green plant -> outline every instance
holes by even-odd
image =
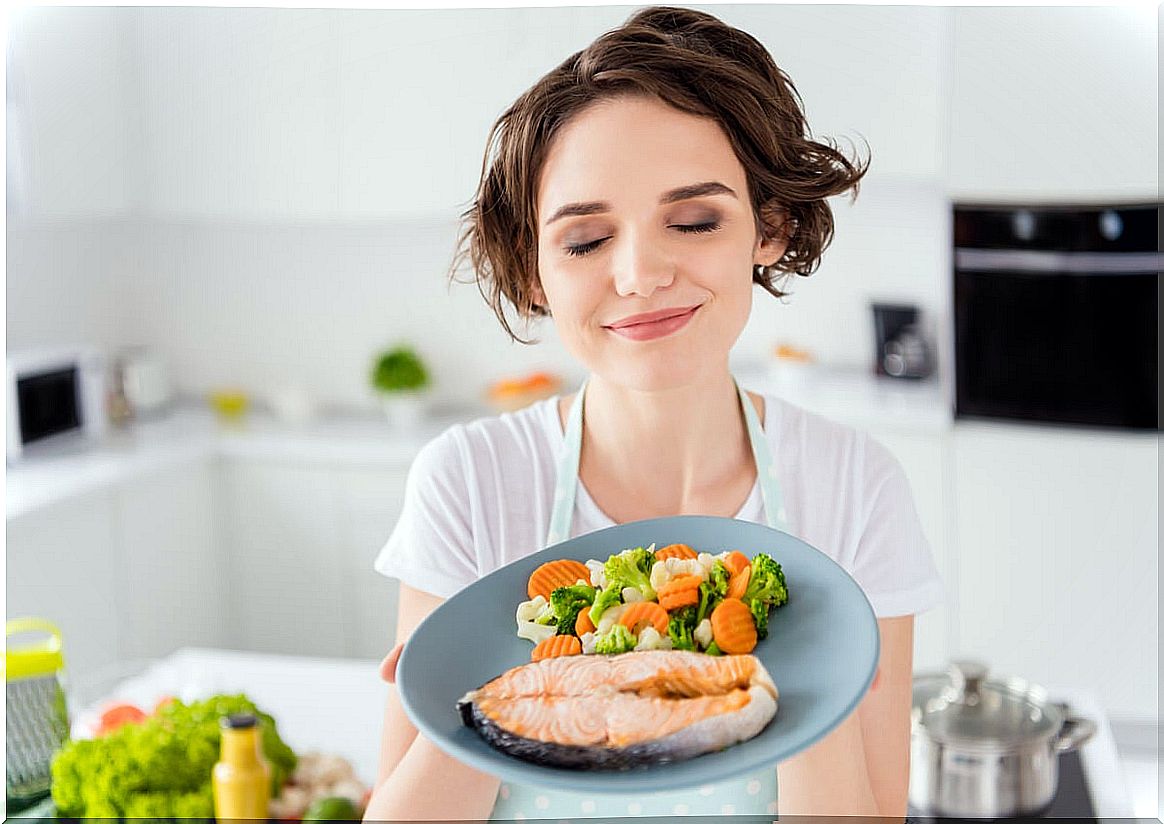
[[[372,384],[377,390],[391,392],[421,389],[429,385],[429,377],[423,362],[414,350],[407,346],[400,346],[381,353],[372,371]]]

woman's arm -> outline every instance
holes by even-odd
[[[395,658],[390,654],[381,673],[389,683],[381,745],[381,758],[376,785],[364,815],[365,821],[411,820],[467,818],[483,820],[488,818],[495,802],[499,781],[496,777],[477,771],[448,756],[419,734],[404,712],[394,685]],[[406,641],[421,621],[444,600],[401,584],[396,637],[396,644]]]
[[[878,620],[881,639],[881,652],[877,679],[855,712],[823,740],[777,766],[780,815],[853,815],[905,817],[908,791],[913,615]]]

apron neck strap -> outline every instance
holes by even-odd
[[[558,462],[553,506],[546,545],[550,546],[569,539],[576,498],[581,449],[585,390],[588,383],[587,379],[582,382],[570,410],[565,429],[563,450]],[[789,531],[784,521],[784,511],[781,492],[768,443],[751,399],[733,378],[744,414],[746,427],[756,466],[767,525],[785,532]]]

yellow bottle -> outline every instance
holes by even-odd
[[[261,754],[261,743],[256,718],[251,714],[236,714],[221,718],[221,755],[212,772],[212,782],[215,816],[219,821],[234,819],[267,819],[271,784],[271,768]]]

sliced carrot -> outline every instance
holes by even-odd
[[[690,589],[686,589],[666,595],[659,595],[659,605],[665,610],[669,612],[682,607],[697,604],[699,600],[698,587]]]
[[[531,599],[540,594],[548,600],[553,590],[565,586],[572,586],[580,579],[590,581],[590,572],[583,564],[577,561],[568,559],[560,559],[542,564],[532,573],[527,586],[527,593]]]
[[[696,552],[690,547],[684,544],[672,544],[655,551],[654,555],[656,560],[665,560],[666,558],[695,559],[698,557]]]
[[[531,661],[535,662],[547,658],[580,654],[582,649],[580,640],[576,636],[568,635],[556,635],[546,639],[535,646],[531,654]]]
[[[590,618],[590,607],[584,607],[579,611],[575,625],[575,632],[578,637],[587,632],[596,632],[596,626]]]
[[[668,596],[687,590],[698,590],[699,586],[702,581],[702,576],[695,574],[683,574],[675,577],[659,588],[658,593],[659,597]]]
[[[750,561],[745,554],[739,551],[732,551],[727,556],[724,562],[731,575],[736,575],[746,568],[750,568]]]
[[[740,599],[727,597],[712,611],[711,620],[713,638],[717,646],[724,652],[730,654],[746,654],[753,650],[757,642],[757,634],[754,619],[749,609]]]
[[[666,634],[668,630],[669,620],[666,610],[657,603],[652,601],[642,601],[629,604],[619,617],[618,622],[638,636],[639,630],[638,626],[644,623],[651,625],[661,634]]]
[[[726,595],[727,597],[732,598],[742,599],[747,590],[747,587],[750,580],[750,565],[745,567],[739,572],[730,576]]]

